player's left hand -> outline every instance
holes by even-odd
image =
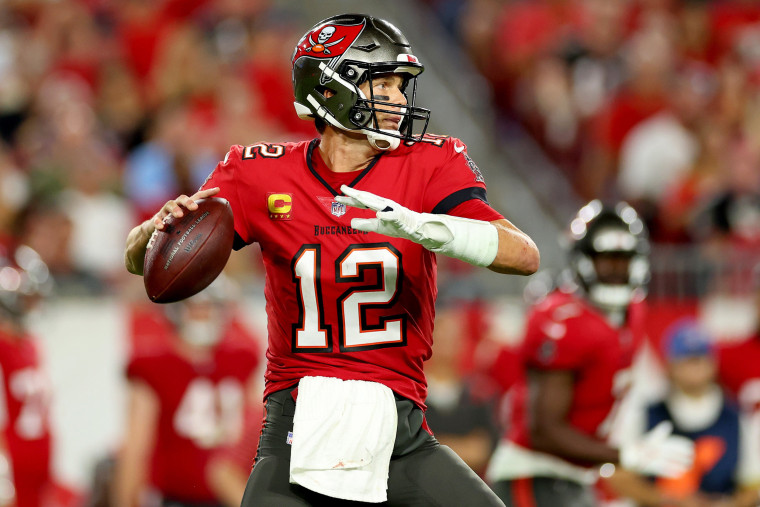
[[[427,217],[431,215],[414,212],[389,199],[378,196],[369,192],[357,190],[342,184],[341,189],[345,196],[336,196],[335,200],[348,206],[376,211],[376,218],[365,219],[359,218],[352,219],[351,225],[354,229],[383,234],[388,236],[409,239],[433,251],[453,238],[449,228],[439,226],[435,221]]]

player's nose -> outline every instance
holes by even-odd
[[[397,103],[401,105],[406,105],[407,103],[407,98],[403,92],[400,87],[395,87],[394,92],[395,90],[395,95],[397,99]]]
[[[403,106],[407,105],[407,98],[398,86],[394,86],[390,92],[390,98],[389,102],[396,105]]]

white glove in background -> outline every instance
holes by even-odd
[[[620,465],[630,470],[644,474],[672,478],[680,476],[691,468],[694,457],[694,442],[682,436],[672,435],[673,427],[672,423],[664,420],[643,436],[640,440],[624,445],[620,450]]]

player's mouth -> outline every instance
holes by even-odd
[[[394,115],[395,116],[389,116],[381,120],[381,124],[382,124],[384,128],[388,128],[392,130],[399,130],[400,125],[403,117]]]

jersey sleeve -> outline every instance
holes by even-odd
[[[156,383],[156,373],[161,368],[156,366],[149,356],[136,356],[129,361],[126,368],[126,376],[129,381],[141,381],[155,389]]]
[[[436,166],[433,170],[425,195],[424,204],[425,210],[435,214],[447,214],[461,204],[471,200],[478,200],[487,204],[485,181],[478,167],[467,153],[466,146],[461,140],[454,138],[446,138],[440,147],[430,147],[429,150],[435,150]]]
[[[233,213],[235,234],[233,248],[237,250],[255,241],[254,235],[247,220],[245,207],[239,195],[238,167],[242,159],[242,153],[243,147],[239,145],[233,145],[225,157],[215,168],[201,187],[202,190],[219,186],[220,192],[215,196],[226,199],[230,204]]]
[[[471,199],[458,205],[449,211],[448,214],[459,217],[485,221],[489,222],[497,220],[504,219],[503,215],[492,208],[487,202],[477,199]]]
[[[547,370],[579,370],[586,362],[589,354],[593,348],[593,343],[585,337],[582,333],[574,332],[574,327],[571,322],[553,320],[549,311],[538,311],[531,314],[528,320],[522,354],[526,365],[531,368]]]

